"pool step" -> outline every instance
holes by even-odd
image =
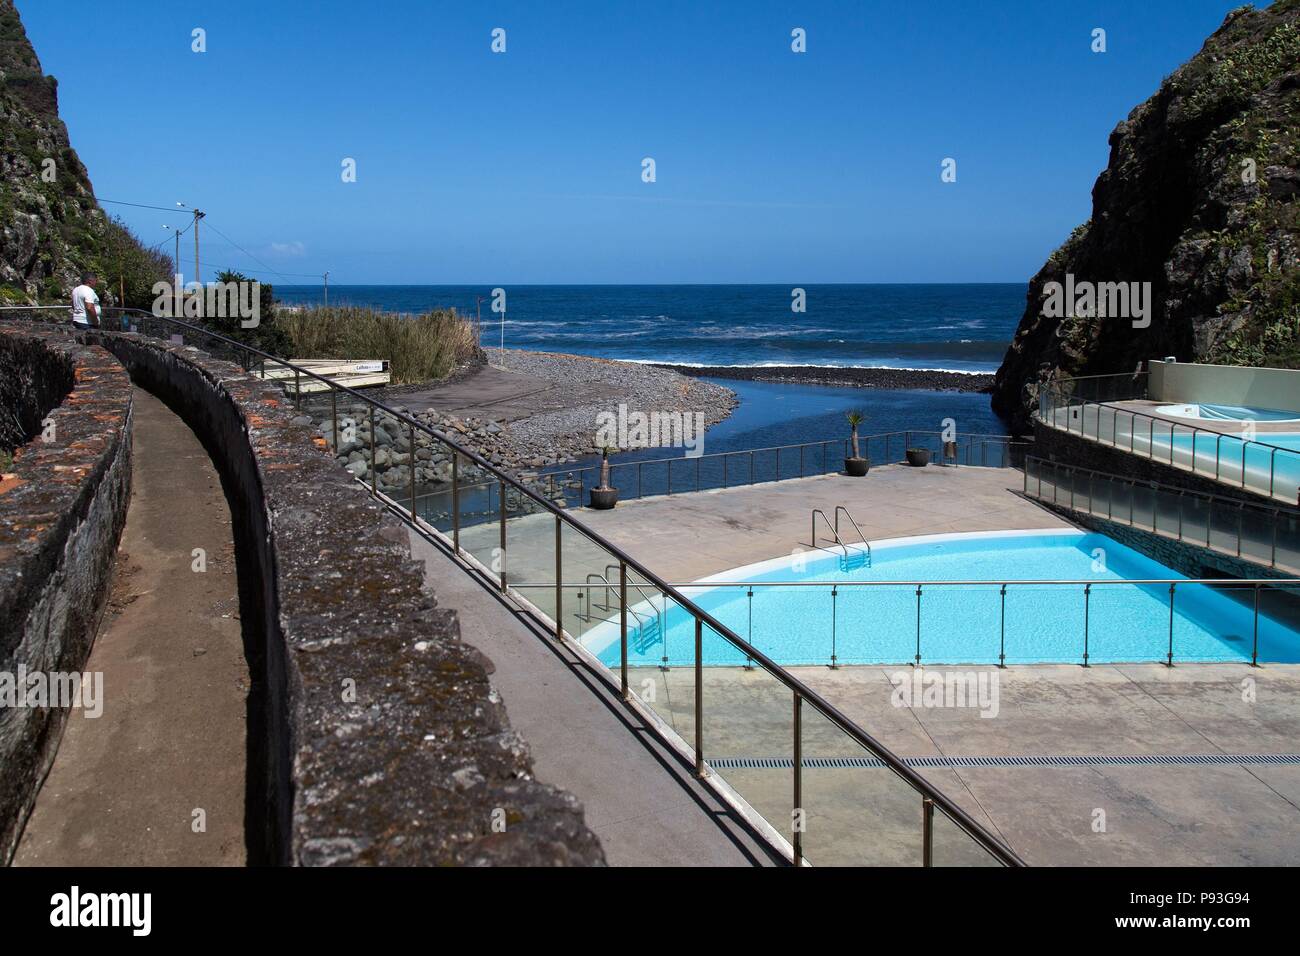
[[[914,769],[1000,767],[1067,767],[1113,765],[1300,765],[1300,754],[1140,754],[1133,755],[942,756],[902,757],[902,762]],[[788,757],[724,757],[707,759],[709,766],[716,769],[792,769],[794,760]],[[877,758],[856,756],[852,757],[803,757],[803,768],[826,769],[882,768],[885,764]]]

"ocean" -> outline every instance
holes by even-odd
[[[791,287],[774,285],[507,286],[505,347],[571,353],[617,359],[708,366],[804,365],[915,368],[991,373],[997,369],[1025,305],[1025,284],[805,285],[806,312],[791,312]],[[845,437],[845,412],[853,408],[867,414],[862,435],[907,430],[936,431],[952,418],[962,433],[1005,434],[1008,427],[992,411],[986,394],[754,382],[709,378],[737,392],[740,403],[729,419],[707,430],[706,452],[747,449]],[[329,301],[406,313],[451,306],[472,317],[481,296],[484,347],[501,345],[501,317],[491,314],[491,286],[331,286]],[[288,304],[320,303],[321,286],[275,286],[276,298]],[[680,455],[680,450],[649,449],[620,455],[621,461]]]
[[[473,317],[481,307],[484,346],[505,347],[582,354],[618,359],[709,366],[815,365],[938,369],[990,373],[998,367],[1025,305],[1025,284],[862,284],[804,285],[806,311],[792,312],[792,287],[783,285],[561,285],[505,287],[505,322],[491,311],[491,286],[331,286],[329,301],[408,313],[449,306]],[[320,303],[321,286],[275,286],[276,297],[287,304]]]

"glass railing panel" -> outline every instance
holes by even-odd
[[[570,523],[564,522],[561,527],[561,568],[563,581],[571,587],[565,589],[562,623],[564,630],[574,639],[587,643],[586,636],[593,628],[601,628],[600,634],[606,635],[618,618],[618,558]],[[614,652],[617,656],[617,631],[615,627]]]
[[[1242,557],[1259,563],[1267,567],[1272,565],[1275,539],[1277,517],[1274,512],[1258,508],[1247,508],[1241,517],[1241,535],[1240,548]]]
[[[714,773],[734,789],[752,807],[782,833],[790,835],[792,806],[793,694],[779,679],[761,668],[744,669],[742,654],[712,628],[705,624],[701,636],[704,663],[702,708],[703,752]],[[681,670],[693,675],[694,666]]]
[[[1086,592],[1079,604],[1077,632],[1079,644],[1086,642],[1089,664],[1137,662],[1164,662],[1167,650],[1168,618],[1167,586],[1098,581],[1085,589],[1078,586],[1063,586]],[[1081,660],[1081,654],[1077,650],[1073,660]]]
[[[1254,631],[1253,589],[1245,586],[1178,583],[1174,591],[1174,609],[1172,633],[1172,662],[1203,662],[1250,661]],[[1169,658],[1169,624],[1166,610],[1164,658]],[[1164,599],[1168,602],[1168,591],[1166,586]]]
[[[1156,510],[1155,498],[1157,494],[1156,490],[1146,483],[1134,483],[1131,487],[1132,502],[1131,517],[1130,523],[1134,526],[1151,530],[1155,528]]]
[[[1291,512],[1281,512],[1275,520],[1276,542],[1276,566],[1300,577],[1300,517]]]
[[[806,702],[801,705],[801,756],[799,814],[792,821],[786,809],[787,826],[779,828],[790,840],[795,823],[801,826],[800,840],[805,860],[816,866],[919,866],[923,864],[922,795],[833,722]],[[893,708],[895,687],[882,681],[878,689],[867,694],[878,695],[861,703],[873,713],[884,711],[899,723],[913,719],[904,707]],[[768,772],[772,779],[768,786],[790,800],[793,790],[792,769],[785,769],[778,773]],[[904,667],[897,676],[902,687],[913,671]],[[779,800],[773,800],[775,814],[780,812]]]
[[[1270,585],[1258,588],[1258,662],[1263,663],[1300,663],[1300,585]],[[1253,592],[1248,599],[1252,615],[1252,648],[1254,644],[1254,597]]]
[[[981,623],[993,636],[981,638],[981,646],[996,642],[1007,664],[1038,663],[1083,660],[1084,597],[1082,584],[1060,585],[1010,581],[1006,586],[1004,606],[1000,587],[990,587],[991,596],[983,600],[990,606],[991,621]]]
[[[1287,449],[1269,450],[1269,486],[1271,496],[1294,505],[1300,500],[1300,453]]]
[[[1002,651],[1003,623],[1000,585],[965,585],[936,583],[921,586],[919,604],[916,598],[916,586],[911,587],[912,605],[893,619],[898,630],[912,632],[913,642],[908,660],[914,662],[919,654],[921,664],[997,664]],[[874,608],[871,616],[864,619],[885,621]],[[919,625],[919,641],[915,640]]]
[[[487,568],[493,578],[499,578],[505,560],[501,539],[501,484],[492,473],[462,455],[457,465],[456,476],[456,510],[458,518],[460,548]],[[390,482],[409,481],[409,464],[399,444],[395,442],[388,472]],[[381,474],[381,490],[385,479]],[[401,499],[399,490],[394,496]]]
[[[1208,539],[1210,505],[1211,499],[1195,495],[1186,495],[1182,503],[1182,540],[1199,545],[1204,544]]]
[[[1184,496],[1161,489],[1154,489],[1152,494],[1153,528],[1155,532],[1175,539],[1179,537],[1182,525],[1182,509]]]
[[[940,807],[935,806],[932,814],[931,865],[937,867],[1002,867],[1001,861],[951,818]],[[991,820],[984,820],[986,828],[993,829]],[[962,793],[960,786],[949,792]],[[980,808],[974,807],[978,814]]]
[[[540,502],[507,485],[506,556],[505,565],[508,585],[554,621],[557,601],[555,585],[557,581],[556,554],[557,532],[562,532],[559,519]]]

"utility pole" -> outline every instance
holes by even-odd
[[[193,209],[194,220],[195,258],[195,281],[201,283],[201,278],[199,254],[199,220],[206,215],[197,209]]]
[[[329,272],[327,271],[323,274],[324,284],[324,307],[328,309],[328,278]]]

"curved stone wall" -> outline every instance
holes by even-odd
[[[53,760],[69,712],[66,706],[38,706],[38,698],[27,696],[45,682],[47,695],[54,686],[52,675],[78,675],[88,657],[113,570],[116,550],[129,502],[131,471],[131,383],[121,364],[101,348],[78,343],[70,334],[45,327],[0,323],[0,416],[8,421],[5,447],[24,442],[16,451],[10,473],[0,479],[0,863],[10,859],[37,792]],[[38,675],[35,685],[22,678]],[[59,679],[63,692],[72,687]]]
[[[294,413],[278,389],[194,349],[128,334],[95,332],[87,335],[117,355],[136,383],[168,402],[204,442],[218,467],[232,511],[245,642],[253,681],[249,728],[250,862],[308,865],[357,864],[450,865],[576,865],[604,863],[601,846],[584,824],[581,806],[571,795],[535,781],[526,744],[509,726],[503,704],[489,685],[490,661],[459,640],[458,619],[423,586],[422,566],[412,560],[406,528],[353,481],[306,426],[292,424]]]

